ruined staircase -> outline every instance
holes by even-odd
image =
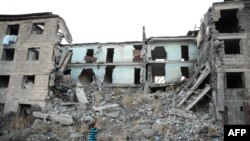
[[[211,69],[210,68],[209,62],[206,62],[205,64],[201,66],[198,70],[192,77],[188,82],[186,86],[180,91],[178,95],[179,95],[183,96],[182,100],[177,104],[177,107],[184,107],[185,110],[190,110],[205,94],[212,88],[208,85],[206,85],[204,89],[196,91],[196,90],[201,83],[203,82],[210,72]],[[198,95],[194,95],[195,90]]]

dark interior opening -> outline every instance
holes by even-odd
[[[108,50],[107,48],[107,53],[106,62],[108,63],[112,63],[113,61],[114,49],[113,48],[109,48]]]
[[[225,54],[240,54],[240,40],[238,39],[233,39],[231,40],[224,40],[224,44]]]
[[[157,84],[161,84],[165,83],[165,64],[163,63],[159,63],[155,64],[151,64],[152,68],[152,79],[153,83]]]
[[[71,69],[67,69],[64,71],[64,75],[70,75],[71,73]]]
[[[166,91],[166,86],[161,86],[157,87],[151,87],[150,89],[150,93],[154,93],[158,91]]]
[[[87,49],[87,52],[85,58],[84,56],[84,61],[85,59],[86,63],[92,63],[96,62],[97,58],[92,56],[94,56],[94,49]]]
[[[226,74],[227,88],[244,88],[244,83],[243,79],[244,81],[244,76],[243,72],[227,72]]]
[[[94,49],[87,49],[87,51],[86,55],[92,57],[93,57],[94,53]]]
[[[8,88],[10,76],[8,75],[0,75],[0,88]]]
[[[210,83],[209,79],[210,81],[210,73],[202,82],[198,87],[198,89],[204,89],[207,83],[208,85]]]
[[[113,69],[116,67],[114,66],[107,66],[105,70],[107,71],[105,71],[104,82],[108,83],[112,83],[114,81],[112,80],[113,78],[112,79]]]
[[[0,115],[2,115],[4,110],[4,106],[5,104],[4,103],[0,103]],[[1,133],[0,135],[1,137]]]
[[[239,32],[238,21],[237,15],[238,9],[230,9],[228,10],[221,10],[220,12],[221,16],[219,20],[216,24],[216,29],[221,33],[232,33]]]
[[[40,48],[30,48],[28,49],[28,53],[27,60],[30,61],[35,61],[39,59],[39,54]]]
[[[31,114],[31,105],[27,104],[19,104],[19,116],[26,117]]]
[[[34,23],[33,26],[33,34],[38,35],[39,35],[44,33],[44,29],[45,23]]]
[[[137,50],[142,50],[142,47],[144,46],[140,45],[133,45],[133,47]]]
[[[186,76],[184,77],[189,78],[189,67],[181,67],[181,70],[182,76]]]
[[[240,111],[243,111],[243,106],[240,106]]]
[[[134,84],[140,84],[140,68],[135,68],[134,77]]]
[[[28,89],[29,89],[33,88],[35,81],[35,75],[25,75],[23,78],[23,88]]]
[[[3,52],[3,59],[1,60],[8,61],[13,61],[14,59],[15,49],[4,49]]]
[[[17,25],[8,25],[8,35],[18,35],[19,31],[19,24],[15,24]]]
[[[93,78],[95,75],[92,69],[83,69],[81,73],[78,77],[78,80],[83,84],[88,84],[92,82],[93,82],[94,78]]]
[[[152,60],[161,59],[162,59],[166,60],[167,56],[167,52],[165,50],[164,46],[158,46],[154,48],[155,49],[151,51],[152,56]]]
[[[181,58],[185,60],[183,61],[188,61],[189,59],[189,53],[188,46],[184,45],[182,45],[181,48]]]

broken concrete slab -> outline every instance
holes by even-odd
[[[49,119],[55,121],[56,121],[63,125],[71,125],[73,124],[73,120],[72,116],[65,114],[56,114],[52,113],[50,114],[38,112],[33,112],[33,116],[39,118],[45,119]]]
[[[73,120],[72,116],[65,114],[50,114],[49,117],[51,119],[58,122],[63,125],[72,125],[73,124]]]
[[[38,112],[33,112],[33,117],[42,118],[43,119],[47,119],[49,115],[49,114]]]
[[[108,104],[110,105],[106,105],[97,107],[93,106],[95,107],[91,107],[96,111],[102,111],[102,110],[116,107],[120,107],[119,106],[118,104]]]
[[[120,114],[120,111],[113,111],[115,112],[106,113],[105,115],[112,118],[118,118]]]
[[[88,100],[84,92],[84,87],[80,84],[78,82],[76,90],[76,95],[79,102],[79,103],[83,104],[87,104],[88,102]]]
[[[205,94],[212,88],[208,85],[207,85],[198,96],[199,97],[196,97],[194,101],[193,100],[190,104],[189,103],[185,109],[186,110],[190,110],[204,95],[205,97]]]

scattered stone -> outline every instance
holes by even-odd
[[[120,111],[113,111],[115,112],[106,113],[106,116],[113,118],[118,118],[120,114]]]
[[[151,129],[143,129],[142,131],[143,135],[147,138],[150,138],[154,136],[154,131]]]

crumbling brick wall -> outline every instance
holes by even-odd
[[[7,75],[6,81],[2,81],[2,86],[0,90],[1,98],[0,103],[5,103],[5,113],[12,111],[17,112],[20,107],[20,104],[37,105],[44,107],[45,105],[45,99],[48,98],[50,75],[55,69],[55,64],[53,59],[54,53],[54,49],[55,45],[61,41],[62,36],[58,33],[59,23],[63,21],[60,17],[51,13],[45,13],[43,14],[37,14],[10,16],[3,15],[2,17],[0,14],[0,37],[1,41],[0,48],[0,69],[1,67],[0,74],[4,79]],[[15,33],[16,41],[12,42],[12,41],[8,44],[4,44],[4,40],[6,40],[6,36],[11,35],[11,37]],[[36,24],[40,24],[38,28],[42,31],[36,34],[34,29]],[[18,25],[18,29],[10,29],[14,25]],[[13,50],[12,52],[8,52],[9,50]]]
[[[214,3],[212,9],[211,7],[205,15],[201,25],[199,34],[197,38],[197,44],[201,53],[199,57],[198,65],[202,65],[205,61],[209,61],[213,72],[210,73],[210,83],[212,88],[213,98],[213,102],[215,106],[215,110],[217,114],[217,118],[221,119],[226,124],[242,124],[246,123],[245,114],[245,110],[247,110],[243,103],[247,101],[248,102],[249,91],[250,87],[249,82],[249,55],[249,34],[250,30],[249,27],[250,20],[249,16],[250,12],[249,6],[250,2],[244,1],[246,2],[230,2]],[[235,31],[229,31],[230,22],[223,23],[223,20],[233,22],[237,19],[231,29],[236,26]],[[237,17],[231,21],[234,13]],[[239,48],[237,52],[235,49],[236,47]],[[233,45],[234,41],[238,42]]]

